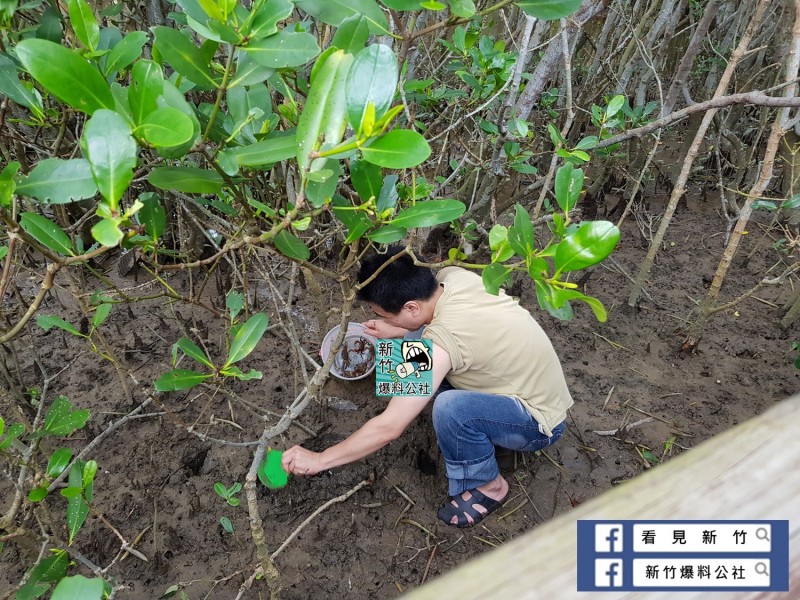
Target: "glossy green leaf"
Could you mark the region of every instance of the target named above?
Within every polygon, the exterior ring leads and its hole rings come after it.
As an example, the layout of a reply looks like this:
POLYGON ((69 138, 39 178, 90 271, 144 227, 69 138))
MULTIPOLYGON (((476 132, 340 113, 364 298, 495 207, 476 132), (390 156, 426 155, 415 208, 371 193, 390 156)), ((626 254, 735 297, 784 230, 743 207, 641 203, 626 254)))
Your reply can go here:
POLYGON ((45 485, 41 485, 31 489, 28 495, 28 500, 33 503, 39 502, 46 498, 48 494, 48 487, 45 485))
POLYGON ((421 0, 381 0, 381 3, 390 8, 395 10, 402 11, 415 11, 420 10, 421 0))
POLYGON ((266 331, 269 320, 266 314, 262 313, 256 313, 250 317, 244 325, 239 329, 231 343, 229 354, 226 363, 226 367, 242 360, 252 352, 266 331))
MULTIPOLYGON (((88 460, 85 465, 82 474, 82 485, 85 490, 90 487, 93 482, 96 476, 98 468, 98 463, 94 460, 88 460)), ((87 500, 89 495, 87 492, 87 500)))
POLYGON ((20 223, 21 227, 38 242, 50 249, 59 254, 74 256, 73 244, 67 234, 54 223, 48 219, 38 214, 29 212, 26 212, 21 214, 20 223))
POLYGON ((357 212, 347 208, 353 206, 345 198, 339 195, 333 195, 332 202, 334 215, 343 223, 348 230, 345 244, 348 244, 361 238, 374 224, 367 218, 363 212, 357 212))
POLYGON ((531 220, 530 216, 525 208, 519 204, 516 203, 514 223, 509 231, 508 240, 515 253, 521 257, 525 258, 535 251, 534 229, 531 220))
POLYGON ((407 234, 407 229, 408 228, 393 224, 387 224, 367 234, 367 238, 377 243, 390 244, 398 241, 404 238, 407 234))
POLYGON ((307 260, 310 256, 310 251, 304 242, 293 234, 283 229, 272 239, 275 246, 281 253, 290 258, 302 261, 307 260))
POLYGON ((387 210, 395 207, 399 198, 396 186, 399 176, 392 174, 385 177, 380 191, 378 195, 376 208, 378 212, 382 213, 387 210))
POLYGON ((81 575, 75 575, 62 578, 53 591, 51 600, 75 600, 79 598, 81 600, 103 600, 110 591, 110 587, 103 579, 95 578, 87 578, 81 575))
POLYGON ((400 211, 396 217, 389 222, 393 225, 408 228, 429 227, 452 221, 462 215, 467 207, 461 202, 457 200, 446 199, 444 200, 432 200, 419 202, 415 205, 400 211))
POLYGON ((556 199, 560 208, 566 213, 572 210, 576 204, 582 190, 584 176, 582 169, 575 169, 572 163, 567 162, 557 170, 554 184, 556 199))
POLYGON ((89 410, 76 410, 74 406, 65 395, 56 397, 46 415, 43 429, 46 434, 64 437, 68 436, 85 425, 90 416, 89 410))
POLYGON ((514 256, 514 250, 508 242, 508 230, 504 225, 497 224, 492 227, 489 233, 489 242, 492 253, 492 262, 497 263, 502 263, 514 256))
POLYGON ((572 319, 574 315, 573 310, 569 301, 561 303, 556 307, 554 304, 557 300, 552 298, 552 293, 555 288, 541 280, 534 280, 539 305, 552 316, 560 320, 568 321, 572 319))
POLYGON ((263 375, 260 371, 253 369, 246 373, 242 372, 239 368, 234 365, 231 365, 225 369, 224 373, 227 375, 232 376, 240 380, 245 381, 254 380, 258 380, 262 379, 263 375))
POLYGON ((262 461, 259 465, 257 473, 260 481, 266 487, 270 489, 279 489, 285 487, 288 482, 288 473, 282 468, 282 452, 274 449, 270 448, 262 461))
POLYGON ((15 192, 17 185, 15 177, 21 166, 19 161, 11 161, 3 167, 2 171, 0 171, 0 206, 10 206, 12 198, 15 192))
POLYGON ((515 3, 527 14, 542 20, 556 20, 568 16, 576 11, 580 6, 582 0, 519 0, 515 3))
POLYGON ((192 388, 213 376, 210 374, 202 374, 194 371, 183 369, 176 369, 162 375, 154 384, 157 391, 162 392, 177 391, 192 388))
POLYGON ((469 18, 476 14, 476 7, 473 0, 448 0, 452 14, 458 17, 465 18, 469 18))
POLYGON ((213 369, 215 368, 212 362, 208 358, 205 352, 195 343, 190 338, 182 337, 175 345, 188 356, 201 364, 213 369))
POLYGON ((133 67, 131 73, 131 84, 128 91, 128 99, 134 123, 139 124, 144 121, 145 117, 159 108, 158 100, 164 90, 164 81, 162 69, 157 63, 147 60, 140 60, 133 67))
POLYGON ((17 438, 25 432, 25 427, 20 423, 15 423, 9 427, 5 436, 0 441, 0 450, 4 450, 8 448, 13 442, 17 438))
POLYGON ((365 161, 388 168, 398 169, 415 167, 424 162, 431 154, 431 148, 422 135, 415 131, 400 129, 395 129, 380 137, 368 147, 360 148, 365 161))
POLYGON ((498 295, 500 288, 510 280, 511 268, 502 265, 498 263, 493 263, 484 268, 482 274, 482 281, 487 292, 493 295, 498 295))
MULTIPOLYGON (((312 169, 318 169, 307 173, 308 181, 306 187, 306 196, 309 202, 314 208, 318 208, 329 202, 331 198, 336 191, 341 171, 339 160, 329 159, 327 160, 316 160, 312 165, 312 169)), ((293 225, 300 231, 299 225, 293 225)))
POLYGON ((232 128, 228 131, 239 130, 236 140, 243 140, 243 143, 253 143, 257 141, 256 134, 260 132, 272 111, 271 99, 267 87, 263 85, 257 85, 247 89, 243 86, 227 90, 227 101, 228 111, 232 121, 232 128))
POLYGON ((140 199, 143 205, 142 209, 137 213, 137 217, 140 223, 144 225, 146 234, 152 238, 157 239, 161 237, 166 227, 166 212, 158 196, 153 193, 141 194, 140 199))
POLYGON ((309 154, 318 149, 321 137, 326 131, 341 130, 338 140, 326 137, 326 143, 335 144, 340 140, 344 130, 345 120, 344 89, 341 84, 352 61, 353 57, 339 50, 330 52, 327 56, 318 60, 315 66, 315 76, 299 121, 297 131, 297 157, 300 168, 305 171, 310 165, 309 154))
POLYGON ((323 22, 332 25, 338 26, 345 20, 354 15, 363 15, 367 21, 370 33, 378 35, 389 35, 388 23, 383 12, 374 0, 294 0, 295 4, 303 11, 323 22))
POLYGON ((231 77, 228 87, 229 90, 241 85, 252 85, 266 81, 269 78, 275 73, 275 70, 264 66, 255 61, 246 51, 238 48, 236 56, 236 65, 235 72, 231 77))
POLYGON ((55 315, 37 315, 36 320, 37 324, 46 332, 55 327, 63 330, 77 336, 81 336, 80 332, 70 323, 55 315))
POLYGON ((350 171, 351 183, 363 202, 368 201, 371 197, 378 198, 383 184, 380 167, 362 160, 354 159, 350 161, 350 171))
POLYGON ((780 203, 780 209, 795 209, 800 208, 800 194, 796 194, 780 203))
POLYGON ((60 45, 63 36, 62 21, 62 14, 52 6, 48 6, 38 19, 39 25, 36 29, 35 37, 41 39, 53 42, 60 45))
POLYGON ((159 167, 150 172, 147 179, 150 184, 160 189, 175 190, 186 193, 207 194, 215 194, 221 191, 224 183, 222 178, 217 172, 193 167, 159 167))
POLYGON ((624 95, 615 95, 609 102, 605 112, 605 118, 610 119, 616 115, 620 111, 624 105, 626 99, 624 95))
POLYGON ((233 156, 239 165, 245 167, 259 167, 273 164, 293 157, 296 152, 296 140, 294 131, 288 132, 275 132, 266 139, 251 145, 228 149, 224 152, 233 156))
POLYGON ((161 55, 176 71, 194 83, 207 87, 218 87, 218 81, 210 75, 209 65, 210 61, 202 49, 197 47, 189 38, 177 30, 169 27, 157 26, 153 28, 155 36, 154 47, 161 55))
POLYGON ((42 596, 51 588, 49 584, 61 580, 66 574, 67 569, 69 565, 69 558, 67 552, 63 550, 56 550, 55 552, 37 564, 31 572, 26 584, 15 593, 14 600, 33 600, 42 596))
POLYGON ((349 17, 341 22, 337 29, 331 42, 331 46, 345 51, 351 54, 355 54, 363 49, 369 37, 369 32, 368 23, 365 17, 360 14, 349 17))
POLYGON ((154 147, 171 147, 180 145, 194 138, 194 126, 190 118, 178 109, 167 107, 163 107, 152 112, 140 123, 137 129, 147 143, 154 147))
POLYGON ((315 37, 305 32, 296 32, 285 29, 279 33, 250 43, 244 48, 257 63, 269 68, 276 69, 301 66, 316 56, 320 50, 315 37))
POLYGON ((590 150, 595 148, 599 142, 599 138, 596 136, 588 136, 582 139, 581 139, 579 143, 575 146, 574 150, 590 150))
POLYGON ((396 57, 390 48, 381 44, 373 44, 357 53, 346 78, 346 96, 348 121, 355 131, 360 131, 367 108, 370 102, 374 105, 375 113, 375 120, 379 120, 384 115, 391 105, 397 85, 399 73, 396 57))
POLYGON ((78 54, 58 44, 40 39, 25 39, 16 45, 17 56, 27 71, 48 91, 72 107, 91 115, 96 111, 103 108, 113 110, 115 106, 114 99, 109 86, 98 70, 91 64, 78 54))
POLYGON ((37 164, 27 177, 20 177, 16 185, 16 194, 33 197, 43 203, 60 204, 93 197, 99 190, 94 180, 89 162, 85 159, 71 159, 47 158, 37 164))
POLYGON ((132 180, 137 158, 137 147, 129 126, 123 117, 114 111, 99 109, 85 125, 81 145, 84 155, 89 162, 94 179, 101 194, 110 204, 111 209, 115 210, 118 203, 128 188, 132 180))
POLYGON ((220 524, 225 531, 230 534, 234 534, 234 528, 232 523, 228 517, 224 516, 220 518, 220 524))
POLYGON ((85 47, 94 50, 97 48, 100 38, 100 31, 95 17, 88 3, 84 0, 68 0, 68 11, 70 22, 77 37, 85 47))
POLYGON ((115 247, 122 239, 124 235, 120 230, 118 220, 105 218, 95 224, 91 229, 92 236, 100 245, 108 247, 115 247))
POLYGON ((0 93, 8 97, 15 102, 30 109, 37 117, 43 117, 43 110, 41 98, 36 92, 29 89, 19 79, 16 65, 11 59, 6 56, 0 55, 0 93))
POLYGON ((620 231, 613 223, 606 221, 588 221, 579 225, 577 231, 563 239, 558 245, 555 257, 555 266, 558 272, 566 272, 579 270, 598 263, 609 256, 620 240, 620 231))
POLYGON ((197 0, 199 4, 208 16, 220 22, 226 22, 226 16, 216 0, 197 0))
POLYGON ((125 69, 141 56, 142 50, 148 39, 147 33, 142 31, 133 31, 125 36, 122 40, 113 47, 107 56, 106 61, 103 67, 103 72, 106 77, 111 76, 125 69))
POLYGON ((262 3, 259 7, 253 9, 255 11, 249 31, 250 32, 246 32, 249 37, 256 40, 275 34, 278 30, 277 24, 290 16, 294 7, 292 3, 288 0, 269 0, 266 4, 262 3))

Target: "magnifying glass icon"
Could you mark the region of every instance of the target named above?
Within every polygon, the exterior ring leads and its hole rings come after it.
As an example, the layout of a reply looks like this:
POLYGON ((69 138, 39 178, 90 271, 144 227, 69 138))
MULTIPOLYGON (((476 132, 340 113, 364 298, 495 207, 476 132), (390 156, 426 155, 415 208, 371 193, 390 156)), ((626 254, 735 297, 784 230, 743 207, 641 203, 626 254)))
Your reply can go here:
POLYGON ((760 575, 764 575, 769 576, 769 572, 767 566, 764 562, 759 562, 755 564, 755 572, 760 575))
POLYGON ((769 542, 770 540, 769 534, 766 528, 762 527, 761 527, 756 530, 756 535, 757 539, 761 540, 765 540, 769 542))

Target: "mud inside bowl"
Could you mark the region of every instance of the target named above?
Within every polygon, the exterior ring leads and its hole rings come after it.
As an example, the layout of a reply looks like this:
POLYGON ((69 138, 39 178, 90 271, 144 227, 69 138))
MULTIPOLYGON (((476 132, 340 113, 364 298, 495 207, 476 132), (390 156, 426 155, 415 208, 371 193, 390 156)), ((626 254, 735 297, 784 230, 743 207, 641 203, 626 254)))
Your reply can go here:
MULTIPOLYGON (((338 378, 345 380, 358 380, 367 376, 375 370, 376 339, 365 333, 363 325, 355 323, 350 323, 344 341, 335 356, 331 369, 331 373, 338 378)), ((327 359, 332 344, 339 332, 339 326, 335 326, 325 337, 320 354, 323 360, 327 359)))

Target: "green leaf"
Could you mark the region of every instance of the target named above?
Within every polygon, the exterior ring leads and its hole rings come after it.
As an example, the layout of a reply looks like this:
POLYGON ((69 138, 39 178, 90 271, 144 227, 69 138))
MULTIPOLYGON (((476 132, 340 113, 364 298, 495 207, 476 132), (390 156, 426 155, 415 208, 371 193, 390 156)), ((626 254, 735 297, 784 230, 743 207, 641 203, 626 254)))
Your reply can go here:
POLYGON ((227 533, 232 534, 234 533, 234 528, 229 518, 224 516, 220 518, 220 523, 223 528, 227 533))
POLYGON ((144 121, 144 118, 158 108, 158 100, 164 90, 164 81, 162 69, 157 63, 147 60, 140 60, 133 67, 131 73, 131 83, 128 93, 128 98, 134 123, 139 124, 144 121))
POLYGON ((16 49, 17 57, 29 73, 48 91, 72 107, 91 115, 99 109, 114 109, 115 103, 109 86, 95 67, 78 54, 58 44, 40 39, 25 39, 17 44, 16 49))
POLYGON ((283 254, 288 257, 296 260, 305 261, 310 257, 310 251, 304 242, 293 234, 283 229, 273 238, 273 242, 276 248, 283 254))
POLYGON ((44 433, 55 436, 65 437, 70 435, 75 431, 82 428, 86 423, 90 416, 89 410, 75 410, 73 405, 66 396, 61 395, 56 398, 47 413, 43 429, 44 433))
POLYGON ((50 249, 59 254, 74 256, 74 252, 72 242, 65 232, 54 223, 48 219, 38 214, 30 212, 26 212, 21 214, 20 223, 21 227, 38 242, 50 249))
POLYGON ((380 120, 389 108, 394 97, 399 75, 396 57, 390 48, 381 44, 373 44, 360 51, 355 57, 346 78, 346 97, 348 122, 355 131, 361 131, 365 113, 370 102, 374 105, 375 112, 374 121, 380 120))
POLYGON ((6 435, 0 442, 0 450, 3 450, 7 448, 12 444, 13 440, 17 438, 25 432, 25 427, 20 423, 15 423, 9 427, 6 435))
POLYGON ((259 479, 266 488, 273 489, 279 489, 285 487, 288 482, 288 473, 282 468, 282 452, 274 449, 270 448, 262 461, 259 465, 257 472, 259 479))
POLYGON ((28 89, 20 80, 17 74, 17 68, 15 63, 6 56, 0 55, 0 94, 7 96, 15 102, 30 109, 37 117, 42 118, 43 114, 42 101, 38 94, 34 91, 28 89))
POLYGON ((529 214, 525 208, 519 204, 515 205, 515 214, 514 225, 510 228, 508 237, 509 243, 518 256, 525 258, 535 251, 534 229, 529 214))
POLYGON ((420 10, 421 0, 381 0, 381 3, 390 8, 400 11, 416 11, 420 10))
POLYGON ((46 498, 48 494, 48 489, 47 485, 41 485, 31 489, 28 495, 28 500, 33 503, 39 502, 46 498))
POLYGON ((463 18, 469 18, 475 15, 476 9, 473 0, 448 0, 452 13, 457 16, 463 18))
POLYGON ((354 159, 350 163, 350 175, 352 184, 358 194, 363 202, 368 201, 371 197, 378 198, 382 187, 381 169, 377 165, 361 160, 354 159))
POLYGON ((489 238, 490 248, 492 252, 492 263, 502 263, 514 256, 514 250, 508 242, 508 230, 504 225, 497 224, 492 227, 489 233, 489 238))
POLYGON ((296 32, 285 29, 278 34, 251 42, 247 47, 243 47, 257 63, 269 68, 276 69, 301 66, 316 56, 320 50, 315 37, 308 33, 302 32, 296 32))
POLYGON ((89 460, 84 467, 82 475, 82 485, 85 490, 87 490, 87 500, 92 492, 88 491, 94 480, 96 476, 98 468, 98 463, 94 460, 89 460))
MULTIPOLYGON (((311 171, 307 173, 308 182, 306 188, 307 199, 314 208, 319 208, 329 201, 335 192, 338 185, 339 176, 341 172, 340 164, 338 160, 329 159, 314 161, 311 171)), ((299 230, 304 230, 296 222, 292 225, 299 230)))
POLYGON ((266 331, 269 321, 267 315, 263 313, 256 313, 247 320, 237 332, 231 344, 228 358, 225 365, 227 367, 243 359, 252 352, 266 331))
POLYGON ((244 306, 244 298, 242 294, 235 290, 231 290, 226 296, 226 310, 227 308, 231 320, 235 319, 244 306))
POLYGON ((511 268, 502 265, 498 263, 493 263, 483 269, 482 278, 484 286, 487 292, 493 295, 498 295, 500 287, 510 280, 511 268))
POLYGON ((252 39, 258 39, 275 34, 278 31, 277 24, 290 16, 294 7, 289 0, 269 0, 269 1, 254 9, 255 13, 249 31, 245 30, 244 33, 252 39))
POLYGON ((377 243, 381 243, 388 244, 393 243, 402 239, 407 235, 407 228, 392 224, 387 224, 368 234, 367 238, 377 243))
POLYGON ((790 198, 783 201, 780 206, 781 209, 793 209, 800 208, 800 193, 794 195, 790 198))
POLYGON ((148 182, 156 188, 168 190, 175 190, 186 193, 207 194, 216 194, 221 191, 224 183, 222 178, 217 172, 193 167, 160 167, 151 171, 147 178, 148 182))
POLYGON ((92 197, 97 193, 98 189, 93 177, 89 162, 85 159, 71 159, 47 158, 37 164, 27 177, 23 176, 18 179, 15 190, 17 194, 34 197, 42 203, 61 204, 92 197))
POLYGON ((577 231, 563 239, 558 245, 555 257, 555 264, 557 272, 572 271, 579 270, 595 264, 603 260, 613 251, 620 239, 620 231, 613 223, 606 221, 589 221, 579 225, 577 231))
POLYGON ((595 148, 599 142, 599 138, 596 136, 589 136, 584 138, 575 146, 574 150, 590 150, 595 148))
POLYGON ((84 0, 68 0, 68 12, 73 29, 76 35, 83 45, 91 50, 95 50, 100 40, 100 36, 99 27, 95 17, 88 3, 84 0))
POLYGON ((582 0, 519 0, 515 2, 523 12, 540 20, 556 20, 567 16, 575 12, 581 4, 582 0))
POLYGON ((295 4, 306 13, 325 23, 337 26, 354 15, 363 15, 367 21, 370 33, 378 35, 391 35, 386 18, 383 12, 374 0, 294 0, 295 4))
POLYGON ((177 391, 191 388, 201 383, 212 376, 211 374, 202 374, 194 371, 183 369, 176 369, 162 375, 154 384, 157 391, 162 392, 177 391))
POLYGON ((374 224, 361 212, 345 209, 352 206, 346 199, 339 195, 333 195, 332 202, 334 215, 348 228, 348 234, 345 240, 346 245, 361 238, 365 232, 371 228, 374 224))
POLYGON ((55 327, 56 327, 77 336, 82 336, 82 334, 70 323, 55 315, 37 315, 36 320, 37 324, 46 332, 55 327))
POLYGON ((188 356, 192 358, 199 363, 208 367, 213 370, 215 368, 212 362, 208 358, 204 351, 195 343, 190 339, 186 337, 182 337, 175 345, 188 356))
POLYGON ((226 375, 232 376, 238 379, 245 381, 256 379, 258 380, 262 379, 263 375, 260 371, 253 369, 246 373, 243 373, 239 368, 234 365, 231 365, 225 369, 223 373, 226 375))
POLYGON ((98 222, 91 228, 91 232, 94 239, 103 246, 110 247, 115 247, 125 235, 120 231, 118 221, 115 219, 104 218, 98 222))
POLYGON ((153 28, 155 36, 154 48, 164 57, 177 72, 196 84, 206 87, 218 87, 218 81, 211 76, 209 68, 209 57, 186 36, 177 30, 169 27, 157 26, 153 28))
POLYGON ((319 59, 315 65, 315 75, 297 127, 297 154, 298 164, 304 172, 310 166, 309 154, 319 148, 320 137, 324 135, 326 144, 337 145, 346 127, 344 92, 343 82, 353 57, 339 50, 330 52, 326 57, 319 59))
POLYGON ((0 172, 0 206, 10 206, 12 198, 17 186, 17 182, 14 179, 21 165, 20 165, 19 161, 10 161, 0 172))
POLYGON ((566 321, 571 320, 574 315, 571 305, 568 301, 560 303, 557 307, 552 303, 558 299, 552 299, 552 294, 556 289, 542 280, 538 279, 534 281, 536 289, 539 305, 555 318, 566 321))
POLYGON ((380 213, 388 209, 393 209, 396 205, 399 198, 399 195, 396 188, 397 181, 399 179, 397 175, 387 175, 384 179, 381 189, 378 195, 376 209, 380 213))
POLYGON ((341 22, 337 29, 331 42, 331 46, 345 51, 351 54, 355 54, 363 48, 369 37, 368 23, 366 19, 363 15, 359 14, 349 17, 341 22))
POLYGON ((399 129, 395 129, 379 138, 368 147, 362 147, 361 151, 365 161, 388 168, 397 169, 414 167, 424 162, 431 155, 431 149, 424 137, 416 131, 399 129))
POLYGON ((151 112, 140 124, 137 129, 145 140, 153 147, 171 147, 180 145, 193 139, 194 135, 194 125, 189 117, 176 108, 164 107, 151 112))
POLYGON ((54 554, 43 560, 34 567, 26 584, 18 590, 15 596, 15 600, 33 600, 40 597, 47 592, 51 588, 47 584, 59 581, 65 576, 69 563, 69 559, 66 551, 61 550, 57 550, 54 554))
POLYGON ((242 85, 252 85, 263 82, 269 78, 275 73, 274 69, 267 68, 253 60, 251 56, 245 51, 240 49, 237 50, 235 74, 231 78, 228 87, 229 90, 242 85))
POLYGON ((621 95, 616 95, 610 100, 606 109, 605 116, 605 120, 611 119, 613 117, 621 110, 625 103, 625 96, 621 95))
POLYGON ((147 33, 143 31, 133 31, 125 36, 122 40, 113 47, 107 56, 105 64, 103 68, 103 74, 107 77, 111 76, 126 68, 141 56, 142 50, 148 39, 147 33))
POLYGON ((93 319, 92 324, 94 328, 100 327, 107 318, 111 311, 113 307, 113 303, 107 302, 103 302, 97 306, 93 319))
POLYGON ((103 579, 95 578, 87 578, 81 575, 76 575, 62 578, 53 591, 51 600, 74 600, 79 598, 82 600, 101 600, 106 597, 110 591, 110 587, 103 579))
POLYGON ((297 144, 294 130, 286 132, 277 131, 270 134, 268 138, 256 143, 245 146, 226 149, 223 154, 233 157, 238 165, 244 167, 258 167, 270 165, 293 157, 296 153, 297 144))
POLYGON ((67 448, 62 448, 57 450, 50 456, 47 467, 47 474, 50 479, 55 479, 66 469, 73 455, 72 449, 67 448))
POLYGON ((575 169, 571 163, 566 163, 557 170, 555 178, 555 191, 556 199, 560 207, 565 213, 569 213, 575 206, 580 196, 583 186, 584 174, 582 169, 575 169))
POLYGON ((432 200, 419 202, 415 205, 400 211, 396 217, 389 222, 393 225, 408 228, 428 227, 452 221, 465 212, 466 206, 458 200, 444 199, 446 200, 432 200))
POLYGON ((111 211, 116 210, 118 203, 131 183, 137 158, 137 147, 128 124, 122 116, 110 110, 99 109, 85 125, 81 145, 85 157, 89 161, 94 179, 102 196, 110 203, 111 211))
POLYGON ((142 209, 137 213, 139 222, 144 225, 147 235, 155 239, 160 238, 164 231, 166 226, 166 214, 158 196, 152 193, 148 193, 140 195, 140 200, 143 205, 142 209))
POLYGON ((226 16, 221 9, 216 0, 197 0, 199 5, 200 5, 208 16, 220 22, 226 22, 226 16))

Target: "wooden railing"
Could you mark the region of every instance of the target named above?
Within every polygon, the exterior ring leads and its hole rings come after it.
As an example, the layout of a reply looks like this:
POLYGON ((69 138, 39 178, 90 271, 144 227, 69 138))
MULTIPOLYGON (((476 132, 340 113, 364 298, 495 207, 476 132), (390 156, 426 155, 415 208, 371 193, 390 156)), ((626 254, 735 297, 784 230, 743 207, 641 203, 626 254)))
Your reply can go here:
POLYGON ((577 550, 577 521, 582 519, 705 520, 789 520, 790 591, 786 593, 748 592, 717 594, 710 597, 740 600, 756 598, 772 598, 783 600, 800 597, 800 399, 800 395, 778 403, 765 413, 708 440, 672 460, 561 515, 521 537, 470 561, 403 597, 408 600, 493 599, 503 600, 592 598, 596 600, 663 598, 686 600, 709 597, 709 592, 602 592, 578 592, 576 574, 577 550))

